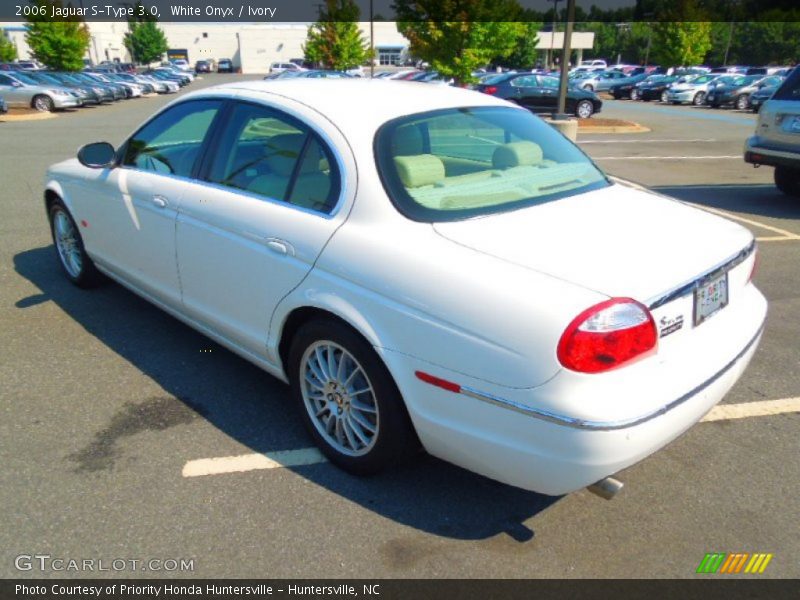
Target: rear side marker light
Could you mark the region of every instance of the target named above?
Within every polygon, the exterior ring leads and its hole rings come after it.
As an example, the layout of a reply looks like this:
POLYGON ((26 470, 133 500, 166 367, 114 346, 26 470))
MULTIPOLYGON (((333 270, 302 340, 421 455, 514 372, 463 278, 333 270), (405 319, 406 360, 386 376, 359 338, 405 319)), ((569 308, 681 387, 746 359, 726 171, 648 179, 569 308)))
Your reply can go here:
POLYGON ((420 371, 415 372, 416 377, 422 381, 432 385, 454 393, 461 393, 461 385, 439 378, 427 373, 420 371))
POLYGON ((586 373, 599 373, 620 367, 636 359, 644 357, 656 349, 657 337, 656 327, 652 315, 644 305, 630 298, 615 298, 600 303, 580 313, 568 326, 562 335, 557 348, 558 359, 563 366, 574 371, 586 373))

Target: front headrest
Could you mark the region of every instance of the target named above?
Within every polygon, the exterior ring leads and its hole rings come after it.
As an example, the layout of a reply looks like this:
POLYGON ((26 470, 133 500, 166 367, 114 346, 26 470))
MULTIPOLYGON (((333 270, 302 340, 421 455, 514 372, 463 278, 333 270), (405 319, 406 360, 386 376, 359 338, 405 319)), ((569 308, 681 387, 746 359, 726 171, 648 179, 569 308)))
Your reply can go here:
POLYGON ((392 156, 398 156, 421 155, 424 151, 424 143, 422 131, 418 126, 412 124, 400 127, 394 131, 392 138, 392 156))
POLYGON ((445 178, 445 169, 443 161, 436 156, 429 154, 421 154, 414 156, 399 156, 394 158, 395 165, 399 176, 403 184, 407 188, 417 188, 427 185, 431 185, 445 178))
POLYGON ((290 177, 297 161, 305 139, 305 134, 297 134, 282 134, 273 136, 266 142, 264 150, 266 161, 272 172, 284 176, 290 177))
POLYGON ((543 153, 541 148, 538 144, 528 141, 522 141, 507 143, 497 147, 493 154, 492 161, 494 168, 503 169, 520 166, 532 166, 537 165, 543 160, 543 153))

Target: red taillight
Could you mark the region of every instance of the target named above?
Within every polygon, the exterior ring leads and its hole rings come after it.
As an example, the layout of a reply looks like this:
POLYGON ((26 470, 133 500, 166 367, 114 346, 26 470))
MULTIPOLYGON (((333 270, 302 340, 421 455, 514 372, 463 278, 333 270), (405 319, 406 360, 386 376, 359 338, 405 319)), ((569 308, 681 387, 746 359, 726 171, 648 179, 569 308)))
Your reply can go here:
POLYGON ((615 298, 596 305, 582 312, 569 324, 558 343, 557 356, 562 365, 575 371, 587 373, 598 373, 619 367, 650 352, 656 347, 657 337, 655 323, 648 309, 640 303, 628 298, 615 298))
POLYGON ((495 86, 487 86, 483 88, 483 92, 489 94, 495 94, 498 90, 499 89, 495 86))

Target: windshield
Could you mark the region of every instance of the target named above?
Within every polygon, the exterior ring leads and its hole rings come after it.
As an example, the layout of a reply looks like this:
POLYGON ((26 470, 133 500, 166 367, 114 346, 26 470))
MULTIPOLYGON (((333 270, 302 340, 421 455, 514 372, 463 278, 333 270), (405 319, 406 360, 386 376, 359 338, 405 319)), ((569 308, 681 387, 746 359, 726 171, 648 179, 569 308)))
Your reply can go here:
POLYGON ((402 117, 386 123, 376 134, 375 151, 381 178, 391 199, 400 212, 414 220, 430 222, 449 221, 515 209, 578 194, 609 185, 605 176, 584 154, 549 125, 525 110, 501 107, 476 107, 447 109, 402 117))
POLYGON ((13 75, 16 79, 23 83, 30 85, 40 85, 38 82, 28 75, 24 73, 19 72, 15 72, 13 75))

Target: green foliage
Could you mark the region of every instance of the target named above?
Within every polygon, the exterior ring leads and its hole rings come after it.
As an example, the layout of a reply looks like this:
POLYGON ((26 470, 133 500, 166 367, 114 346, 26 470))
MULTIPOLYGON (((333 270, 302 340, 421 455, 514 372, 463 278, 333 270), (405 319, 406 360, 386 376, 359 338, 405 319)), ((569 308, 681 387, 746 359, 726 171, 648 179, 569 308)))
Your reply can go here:
POLYGON ((472 71, 488 64, 494 59, 506 59, 517 49, 520 38, 526 34, 525 23, 507 21, 521 15, 519 4, 514 0, 396 0, 394 6, 396 12, 398 31, 409 40, 411 54, 429 63, 431 67, 446 77, 452 77, 460 84, 473 82, 472 71))
POLYGON ((766 22, 735 23, 732 39, 732 47, 729 60, 730 64, 742 64, 761 65, 774 64, 779 65, 794 64, 800 61, 800 24, 797 20, 782 22, 776 21, 766 22))
POLYGON ((520 33, 517 38, 514 48, 510 54, 503 59, 497 56, 494 62, 501 63, 510 68, 519 69, 528 69, 532 68, 536 65, 538 54, 536 47, 538 43, 538 34, 543 24, 536 22, 526 22, 520 24, 520 33))
POLYGON ((164 33, 153 20, 144 22, 133 22, 129 23, 129 32, 126 32, 123 43, 130 53, 134 61, 142 64, 146 64, 160 60, 168 48, 168 43, 164 33))
POLYGON ((353 0, 325 0, 325 9, 320 11, 319 20, 309 27, 306 43, 303 47, 306 61, 322 65, 325 68, 344 70, 363 64, 370 56, 369 44, 364 39, 358 27, 359 9, 353 0))
POLYGON ((28 16, 28 30, 26 34, 26 40, 31 50, 33 57, 53 69, 65 71, 79 71, 84 67, 83 59, 90 44, 90 34, 83 19, 79 17, 70 17, 66 19, 51 20, 49 15, 53 14, 53 6, 60 9, 64 7, 61 0, 31 0, 32 4, 46 7, 46 16, 28 16))
POLYGON ((11 62, 17 58, 17 53, 16 46, 7 38, 2 30, 0 30, 0 62, 11 62))
POLYGON ((685 21, 687 22, 670 22, 658 23, 653 26, 653 48, 651 54, 656 62, 663 66, 686 66, 702 64, 707 53, 712 48, 711 35, 711 23, 705 22, 685 21))

